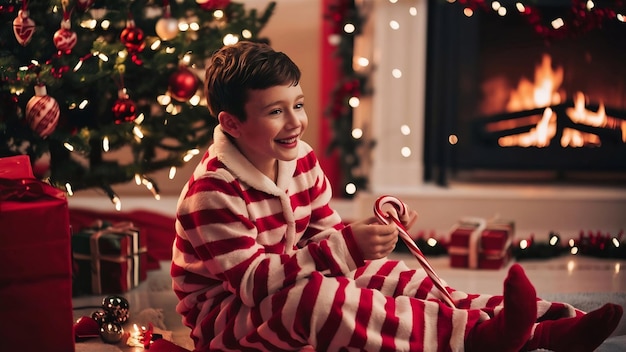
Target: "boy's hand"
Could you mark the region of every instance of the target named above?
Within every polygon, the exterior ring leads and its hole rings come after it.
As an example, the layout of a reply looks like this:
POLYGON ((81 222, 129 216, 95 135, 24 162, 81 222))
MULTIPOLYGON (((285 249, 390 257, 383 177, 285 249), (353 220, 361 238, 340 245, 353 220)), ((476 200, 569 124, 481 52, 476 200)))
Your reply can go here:
POLYGON ((399 220, 407 231, 414 225, 418 218, 418 214, 415 210, 410 209, 405 205, 406 212, 400 216, 398 214, 395 208, 390 204, 386 204, 380 209, 389 215, 399 220))
POLYGON ((372 260, 384 258, 390 254, 396 246, 398 239, 398 231, 395 224, 383 225, 374 217, 373 217, 351 224, 352 231, 356 242, 365 260, 372 260))

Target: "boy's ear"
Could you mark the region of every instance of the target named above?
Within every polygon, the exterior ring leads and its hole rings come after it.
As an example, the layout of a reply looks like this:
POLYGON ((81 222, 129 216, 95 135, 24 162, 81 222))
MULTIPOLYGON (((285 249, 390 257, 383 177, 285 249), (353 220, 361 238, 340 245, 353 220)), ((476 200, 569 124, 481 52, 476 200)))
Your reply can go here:
POLYGON ((235 138, 239 138, 240 130, 241 121, 234 115, 225 111, 221 111, 218 115, 218 120, 221 127, 223 131, 235 138))

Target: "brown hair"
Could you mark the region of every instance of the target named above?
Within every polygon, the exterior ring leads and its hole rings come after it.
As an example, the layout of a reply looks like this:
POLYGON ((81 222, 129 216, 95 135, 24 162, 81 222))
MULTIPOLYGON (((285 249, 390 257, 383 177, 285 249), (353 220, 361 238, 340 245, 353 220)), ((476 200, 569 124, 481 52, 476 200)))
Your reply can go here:
POLYGON ((244 107, 247 100, 249 90, 258 89, 265 89, 273 86, 284 85, 296 85, 300 82, 301 72, 297 65, 284 53, 275 51, 268 44, 241 41, 235 44, 225 46, 215 52, 212 56, 206 70, 204 88, 210 113, 215 117, 223 110, 237 116, 242 122, 246 119, 244 107))

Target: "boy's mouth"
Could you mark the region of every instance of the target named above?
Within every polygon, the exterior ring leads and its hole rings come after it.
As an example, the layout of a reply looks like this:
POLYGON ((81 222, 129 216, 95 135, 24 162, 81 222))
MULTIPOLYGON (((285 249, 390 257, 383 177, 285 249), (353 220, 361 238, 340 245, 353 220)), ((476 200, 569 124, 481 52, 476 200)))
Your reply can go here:
POLYGON ((284 144, 292 144, 296 142, 298 138, 297 136, 295 136, 288 138, 284 139, 280 139, 276 140, 277 143, 284 144))

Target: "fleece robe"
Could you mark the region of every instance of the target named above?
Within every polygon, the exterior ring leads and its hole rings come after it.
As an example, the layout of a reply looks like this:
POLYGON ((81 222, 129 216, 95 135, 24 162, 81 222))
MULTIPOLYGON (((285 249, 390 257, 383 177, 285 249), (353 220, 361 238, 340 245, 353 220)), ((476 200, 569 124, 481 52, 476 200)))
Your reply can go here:
MULTIPOLYGON (((458 309, 447 307, 423 269, 411 270, 403 262, 384 259, 365 262, 356 246, 351 229, 329 205, 332 191, 311 147, 300 140, 298 158, 292 161, 279 161, 276 184, 260 172, 240 153, 218 126, 214 133, 214 140, 182 191, 177 205, 176 230, 171 271, 174 291, 179 299, 176 310, 181 314, 183 323, 190 328, 196 351, 239 351, 243 350, 292 351, 310 345, 319 351, 357 350, 376 351, 463 351, 465 336, 474 325, 497 314, 502 307, 502 296, 468 294, 449 288, 458 309)), ((537 318, 573 317, 577 312, 569 305, 538 300, 537 318)))

